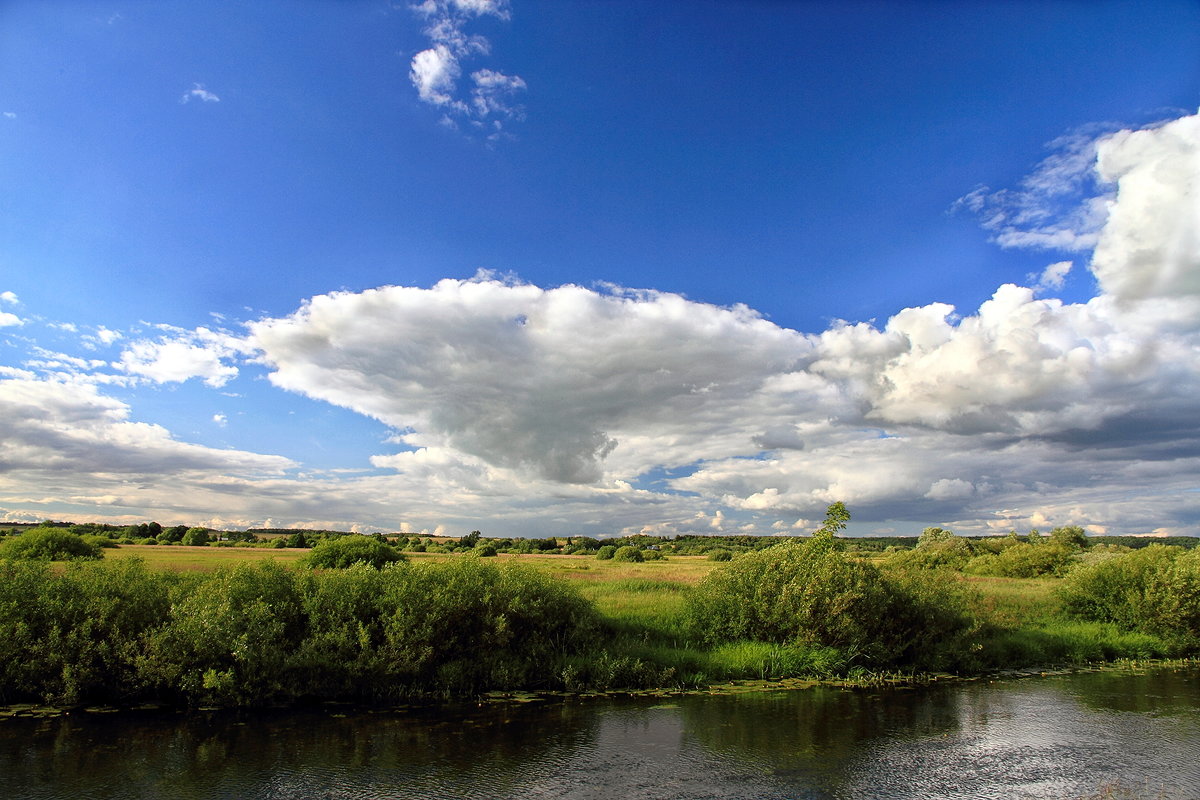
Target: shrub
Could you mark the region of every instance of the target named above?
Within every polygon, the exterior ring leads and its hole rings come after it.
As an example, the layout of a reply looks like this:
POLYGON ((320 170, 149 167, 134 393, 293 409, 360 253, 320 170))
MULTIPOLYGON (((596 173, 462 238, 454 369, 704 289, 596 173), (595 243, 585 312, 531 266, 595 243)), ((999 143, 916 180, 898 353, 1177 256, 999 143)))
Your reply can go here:
POLYGON ((717 562, 728 562, 732 560, 733 555, 729 550, 721 549, 713 549, 707 555, 707 560, 717 562))
POLYGON ((916 578, 905 573, 887 575, 868 563, 854 559, 831 546, 827 536, 746 554, 708 574, 688 596, 685 614, 692 630, 700 640, 713 644, 743 640, 755 640, 782 644, 839 648, 852 660, 862 660, 875 666, 916 661, 923 657, 920 648, 935 639, 952 640, 969 632, 972 622, 964 604, 950 592, 952 576, 916 578))
POLYGON ((137 675, 143 637, 169 615, 168 588, 178 576, 148 571, 139 559, 123 559, 112 562, 72 563, 62 576, 54 576, 44 564, 8 561, 0 563, 0 627, 5 633, 0 638, 0 699, 10 692, 54 703, 75 703, 87 700, 119 701, 134 695, 141 688, 137 675))
POLYGON ((1153 545, 1077 568, 1065 578, 1059 594, 1065 609, 1074 616, 1088 620, 1114 623, 1126 630, 1138 630, 1167 637, 1185 650, 1193 650, 1200 645, 1200 551, 1194 550, 1186 553, 1175 547, 1153 545))
POLYGON ((1093 621, 1114 623, 1126 629, 1140 628, 1150 615, 1146 593, 1152 577, 1162 572, 1182 551, 1159 545, 1152 546, 1078 567, 1065 577, 1057 593, 1066 612, 1075 617, 1093 621))
POLYGON ((7 537, 0 544, 0 559, 21 559, 46 561, 99 559, 103 556, 100 547, 83 539, 81 536, 56 528, 39 527, 30 530, 18 536, 7 537))
POLYGON ((1178 640, 1186 649, 1195 650, 1200 644, 1200 550, 1194 549, 1177 557, 1165 568, 1151 575, 1146 593, 1150 628, 1178 640))
POLYGON ((270 561, 254 566, 244 565, 202 577, 192 584, 184 584, 172 600, 170 621, 147 637, 143 674, 146 683, 159 692, 203 704, 241 705, 265 703, 297 696, 296 688, 300 677, 291 657, 305 637, 307 626, 296 573, 270 561))
POLYGON ((961 570, 972 557, 972 550, 968 541, 940 528, 928 528, 921 536, 920 543, 912 550, 899 551, 889 558, 889 563, 895 566, 913 569, 948 569, 961 570), (939 532, 943 535, 930 536, 931 532, 939 532))
POLYGON ((187 546, 205 546, 209 544, 210 540, 209 532, 205 528, 193 527, 186 531, 180 540, 180 544, 187 546))
POLYGON ((1007 547, 996 555, 976 556, 963 569, 971 574, 1002 577, 1031 578, 1047 575, 1063 575, 1074 562, 1072 550, 1059 544, 1039 544, 1020 543, 1007 547))
POLYGON ((394 548, 382 542, 366 536, 352 535, 321 541, 300 561, 309 566, 319 568, 346 568, 358 563, 364 563, 377 569, 381 568, 387 564, 406 560, 405 556, 394 548))
POLYGON ((626 545, 616 549, 612 557, 614 561, 639 563, 645 560, 643 553, 639 548, 630 545, 626 545))
POLYGON ((82 535, 81 538, 87 543, 103 549, 117 549, 119 545, 117 541, 106 536, 92 534, 90 535, 82 535))
POLYGON ((141 540, 138 544, 145 545, 159 545, 158 539, 152 537, 148 537, 141 540))
POLYGON ((596 558, 599 560, 609 560, 614 558, 617 548, 612 545, 605 545, 600 547, 596 554, 596 558))
POLYGON ((382 633, 395 681, 412 686, 457 691, 528 686, 551 679, 557 661, 593 643, 600 627, 594 607, 570 585, 513 562, 500 565, 478 559, 457 559, 447 562, 420 564, 403 570, 387 569, 383 600, 389 610, 382 633))
POLYGON ((474 554, 480 557, 497 557, 497 552, 496 547, 489 543, 485 543, 475 547, 474 554))

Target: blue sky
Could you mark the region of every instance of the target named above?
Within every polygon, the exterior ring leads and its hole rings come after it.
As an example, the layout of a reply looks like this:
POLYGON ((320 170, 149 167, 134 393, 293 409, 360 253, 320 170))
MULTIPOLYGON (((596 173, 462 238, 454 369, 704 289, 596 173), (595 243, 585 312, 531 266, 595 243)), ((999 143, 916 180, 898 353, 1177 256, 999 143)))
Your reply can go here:
POLYGON ((86 3, 10 0, 0 11, 0 520, 82 519, 524 534, 807 532, 834 499, 851 507, 855 533, 914 533, 934 523, 973 533, 1072 524, 1115 533, 1198 533, 1200 265, 1196 107, 1200 106, 1200 3, 501 2, 497 0, 86 3))

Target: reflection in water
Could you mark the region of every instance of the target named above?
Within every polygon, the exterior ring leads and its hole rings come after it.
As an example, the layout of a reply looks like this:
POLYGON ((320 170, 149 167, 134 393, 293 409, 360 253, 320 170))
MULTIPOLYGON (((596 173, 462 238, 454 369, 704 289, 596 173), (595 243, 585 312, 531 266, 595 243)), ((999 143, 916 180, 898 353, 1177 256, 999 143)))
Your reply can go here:
POLYGON ((50 721, 0 721, 0 798, 583 798, 631 800, 682 798, 980 798, 1080 798, 1114 781, 1144 797, 1200 798, 1200 669, 1140 673, 1101 673, 990 684, 981 682, 921 691, 861 692, 830 689, 648 701, 592 701, 459 709, 364 712, 295 711, 265 714, 165 714, 77 715, 50 721))

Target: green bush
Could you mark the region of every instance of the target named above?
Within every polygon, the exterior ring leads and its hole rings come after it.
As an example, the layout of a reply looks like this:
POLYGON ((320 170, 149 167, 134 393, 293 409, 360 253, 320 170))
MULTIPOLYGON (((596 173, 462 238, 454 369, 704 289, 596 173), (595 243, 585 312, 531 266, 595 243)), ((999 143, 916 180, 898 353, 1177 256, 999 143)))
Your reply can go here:
POLYGON ((296 690, 301 678, 291 658, 308 631, 296 572, 269 561, 255 566, 245 565, 211 574, 184 585, 172 598, 170 621, 147 636, 143 678, 149 687, 163 695, 200 704, 239 705, 270 703, 300 695, 296 690))
POLYGON ((980 555, 970 560, 964 567, 964 571, 974 575, 1021 578, 1033 578, 1048 575, 1064 575, 1074 563, 1074 551, 1060 544, 1032 543, 1020 543, 1007 547, 995 555, 980 555))
POLYGON ((1064 608, 1070 615, 1082 619, 1101 622, 1112 622, 1126 629, 1140 628, 1153 615, 1146 594, 1153 578, 1161 574, 1182 551, 1176 548, 1153 545, 1078 567, 1067 575, 1059 588, 1058 594, 1064 608))
POLYGON ((922 534, 920 543, 914 549, 899 551, 889 557, 889 563, 894 566, 909 569, 946 569, 961 570, 972 557, 972 549, 968 541, 939 528, 931 528, 922 534), (926 535, 931 531, 940 531, 946 535, 926 540, 926 535))
POLYGON ((58 528, 39 527, 30 530, 18 536, 6 537, 0 544, 0 559, 15 559, 49 561, 98 559, 102 557, 101 548, 77 535, 58 528))
POLYGON ((1183 650, 1192 651, 1200 647, 1200 550, 1185 552, 1175 547, 1152 545, 1145 548, 1110 557, 1104 560, 1078 567, 1065 578, 1059 592, 1065 610, 1073 616, 1087 620, 1114 623, 1126 630, 1139 630, 1168 638, 1183 650))
POLYGON ((639 548, 630 545, 626 545, 616 549, 612 557, 614 561, 639 563, 645 560, 643 553, 639 548))
POLYGON ((733 555, 729 550, 721 549, 714 549, 709 551, 706 557, 708 561, 719 562, 728 562, 732 560, 733 555))
POLYGON ((749 640, 810 647, 834 647, 845 653, 848 662, 857 661, 873 666, 922 662, 930 657, 927 644, 934 641, 959 642, 974 626, 965 602, 957 593, 958 582, 951 575, 918 577, 905 573, 887 574, 832 547, 828 537, 817 537, 801 542, 791 542, 771 549, 746 554, 708 574, 689 595, 685 612, 690 627, 699 640, 713 644, 749 640))
POLYGON ((363 563, 378 569, 388 564, 406 560, 405 556, 394 548, 378 540, 366 536, 351 535, 332 539, 327 539, 317 544, 308 555, 304 556, 301 562, 311 567, 333 569, 347 568, 354 564, 363 563))
POLYGON ((1200 648, 1200 550, 1193 549, 1177 557, 1164 569, 1151 576, 1146 592, 1150 628, 1169 636, 1178 641, 1190 652, 1200 648))
POLYGON ((474 549, 474 554, 480 557, 497 557, 497 550, 494 545, 488 543, 477 545, 474 549))
POLYGON ((211 540, 208 530, 194 526, 186 531, 180 540, 180 544, 187 546, 207 546, 211 540))
POLYGON ((138 543, 142 545, 155 546, 159 545, 158 539, 152 537, 148 537, 143 539, 138 543))
POLYGON ((536 570, 512 563, 497 564, 477 559, 456 559, 446 562, 416 565, 405 570, 386 570, 387 581, 382 599, 392 611, 386 616, 382 633, 396 683, 455 692, 547 685, 557 671, 553 666, 561 659, 595 643, 600 628, 594 607, 569 584, 555 580, 536 570))
POLYGON ((604 545, 599 548, 596 554, 596 558, 599 560, 609 560, 614 558, 617 548, 612 545, 604 545))
POLYGON ((92 535, 82 535, 81 538, 87 543, 99 548, 106 549, 116 549, 119 545, 117 541, 106 536, 90 534, 92 535))
POLYGON ((139 559, 121 559, 110 563, 98 562, 70 564, 64 574, 55 577, 44 563, 0 561, 0 662, 0 702, 32 697, 45 702, 70 704, 85 701, 119 702, 135 696, 142 687, 139 676, 143 638, 170 615, 168 587, 181 579, 172 574, 149 572, 139 559))

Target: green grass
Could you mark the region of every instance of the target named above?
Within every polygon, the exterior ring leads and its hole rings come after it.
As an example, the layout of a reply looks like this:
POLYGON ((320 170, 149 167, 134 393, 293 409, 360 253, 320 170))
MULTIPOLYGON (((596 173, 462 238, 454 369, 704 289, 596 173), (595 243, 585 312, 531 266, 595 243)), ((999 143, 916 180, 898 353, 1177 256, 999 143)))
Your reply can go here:
POLYGON ((283 564, 293 564, 311 551, 304 549, 251 548, 171 545, 122 545, 118 548, 105 550, 105 559, 109 560, 133 557, 141 558, 150 569, 180 572, 210 572, 223 567, 229 567, 245 563, 258 563, 271 558, 283 564))
MULTIPOLYGON (((837 651, 820 648, 789 647, 760 642, 737 642, 710 648, 699 646, 682 621, 687 591, 720 564, 699 556, 672 556, 666 560, 638 563, 603 561, 587 556, 501 554, 496 560, 519 562, 571 583, 594 604, 611 635, 602 655, 579 668, 607 674, 611 685, 665 681, 672 685, 701 685, 706 681, 792 677, 829 677, 846 666, 837 651)), ((976 668, 987 670, 1176 656, 1169 645, 1153 635, 1123 631, 1113 625, 1073 621, 1064 615, 1055 593, 1059 578, 1030 579, 968 576, 965 581, 976 594, 974 611, 981 623, 976 668)), ((228 566, 271 559, 286 565, 294 564, 310 551, 295 549, 126 545, 105 551, 106 560, 139 556, 150 569, 180 572, 205 572, 228 566)), ((412 561, 444 561, 465 556, 452 554, 407 553, 412 561)))

